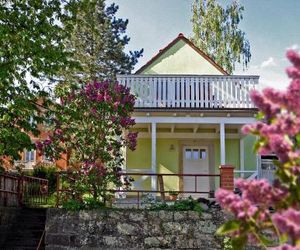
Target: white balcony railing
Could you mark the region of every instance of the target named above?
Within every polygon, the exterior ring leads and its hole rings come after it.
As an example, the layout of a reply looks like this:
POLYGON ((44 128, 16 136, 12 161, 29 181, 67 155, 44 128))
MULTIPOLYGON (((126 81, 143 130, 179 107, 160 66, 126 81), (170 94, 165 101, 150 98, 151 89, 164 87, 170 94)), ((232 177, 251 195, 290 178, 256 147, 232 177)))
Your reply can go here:
POLYGON ((131 88, 131 92, 136 95, 137 98, 135 106, 137 108, 196 108, 219 109, 234 108, 238 109, 249 108, 254 108, 254 106, 250 99, 249 94, 250 91, 257 88, 258 84, 258 76, 229 76, 207 75, 198 76, 192 75, 118 75, 117 78, 119 82, 126 86, 131 88))

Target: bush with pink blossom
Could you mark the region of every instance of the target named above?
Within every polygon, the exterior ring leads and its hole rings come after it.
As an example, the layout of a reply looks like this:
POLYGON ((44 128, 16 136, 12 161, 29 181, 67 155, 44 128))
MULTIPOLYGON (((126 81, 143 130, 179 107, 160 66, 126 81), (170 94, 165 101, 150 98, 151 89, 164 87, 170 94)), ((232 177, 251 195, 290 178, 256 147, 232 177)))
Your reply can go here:
POLYGON ((132 150, 135 150, 137 134, 128 130, 136 123, 130 116, 133 111, 135 99, 128 88, 118 83, 96 82, 87 84, 81 87, 75 88, 69 93, 58 93, 61 100, 60 104, 53 104, 53 111, 50 118, 52 130, 53 131, 47 140, 36 142, 37 149, 53 159, 61 159, 63 153, 67 154, 69 166, 73 166, 73 172, 69 174, 71 177, 65 179, 72 194, 72 199, 76 198, 78 202, 84 202, 84 197, 87 197, 95 202, 104 203, 108 198, 112 194, 106 190, 116 187, 128 188, 130 181, 121 177, 121 169, 124 159, 122 152, 122 148, 127 147, 132 150))
POLYGON ((252 134, 259 137, 254 148, 261 154, 268 154, 275 153, 279 159, 275 162, 277 166, 275 183, 270 184, 265 180, 237 180, 235 184, 241 191, 242 195, 239 196, 229 191, 220 189, 217 193, 216 197, 222 208, 230 212, 234 215, 235 219, 227 222, 217 230, 219 234, 231 236, 233 249, 243 249, 248 241, 260 245, 265 248, 272 247, 277 250, 282 249, 300 249, 300 55, 293 51, 288 51, 287 56, 293 65, 287 69, 287 74, 292 80, 286 91, 279 91, 268 87, 261 92, 257 91, 251 91, 251 98, 259 110, 258 119, 256 123, 247 125, 243 127, 244 134, 252 134))

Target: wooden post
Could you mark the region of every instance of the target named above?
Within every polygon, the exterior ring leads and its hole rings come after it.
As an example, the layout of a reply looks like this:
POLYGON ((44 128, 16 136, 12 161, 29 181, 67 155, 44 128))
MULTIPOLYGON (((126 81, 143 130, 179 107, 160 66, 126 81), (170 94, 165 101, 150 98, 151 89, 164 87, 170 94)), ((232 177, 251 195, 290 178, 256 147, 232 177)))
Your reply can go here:
POLYGON ((56 207, 60 206, 59 205, 60 199, 60 173, 56 173, 56 207))
POLYGON ((18 192, 17 190, 18 194, 18 200, 19 206, 23 206, 24 204, 24 189, 23 176, 21 175, 18 179, 18 186, 17 188, 18 192))
POLYGON ((163 176, 160 174, 158 174, 158 179, 159 187, 161 195, 162 200, 165 201, 165 196, 164 187, 163 176))
POLYGON ((219 167, 220 171, 220 188, 233 191, 234 189, 234 167, 231 165, 222 165, 219 167))

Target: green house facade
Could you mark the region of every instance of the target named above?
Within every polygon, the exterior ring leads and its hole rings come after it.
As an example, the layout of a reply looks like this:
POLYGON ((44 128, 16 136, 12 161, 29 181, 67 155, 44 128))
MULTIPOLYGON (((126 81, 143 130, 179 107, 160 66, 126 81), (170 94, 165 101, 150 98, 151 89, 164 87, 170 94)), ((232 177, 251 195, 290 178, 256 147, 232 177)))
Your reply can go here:
MULTIPOLYGON (((118 81, 129 87, 136 97, 134 116, 136 124, 133 130, 139 132, 137 147, 135 151, 126 150, 126 171, 132 173, 183 174, 181 177, 169 175, 164 176, 163 183, 165 190, 196 191, 212 191, 219 187, 219 178, 215 176, 207 176, 218 174, 220 165, 234 165, 236 177, 255 178, 257 175, 260 161, 258 156, 253 152, 255 137, 242 135, 241 129, 244 124, 255 122, 256 108, 250 100, 249 93, 252 89, 258 88, 258 76, 248 76, 230 75, 180 33, 176 38, 133 75, 118 75, 118 81), (191 175, 200 175, 196 177, 191 175)), ((135 188, 157 190, 158 183, 157 176, 140 176, 135 179, 135 188)))

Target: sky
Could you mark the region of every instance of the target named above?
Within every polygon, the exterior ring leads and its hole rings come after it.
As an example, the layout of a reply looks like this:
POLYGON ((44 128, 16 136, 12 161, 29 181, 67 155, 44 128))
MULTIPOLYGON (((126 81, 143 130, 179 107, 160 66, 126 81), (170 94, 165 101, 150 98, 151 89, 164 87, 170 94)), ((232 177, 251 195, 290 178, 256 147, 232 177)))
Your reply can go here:
MULTIPOLYGON (((241 66, 236 67, 234 74, 256 75, 260 75, 260 83, 262 87, 271 86, 276 88, 283 89, 288 85, 289 79, 286 77, 285 70, 289 63, 284 56, 289 47, 300 51, 300 0, 238 0, 246 8, 243 14, 244 18, 240 24, 240 28, 246 33, 246 37, 250 41, 252 58, 247 70, 244 72, 241 66)), ((107 0, 106 4, 116 3, 119 7, 117 17, 129 19, 127 34, 131 39, 126 49, 127 51, 144 49, 143 57, 139 59, 139 63, 136 65, 135 70, 141 67, 161 49, 181 33, 188 37, 192 36, 192 25, 190 21, 192 13, 191 8, 193 0, 107 0)), ((223 5, 231 4, 232 0, 218 0, 223 5)))

